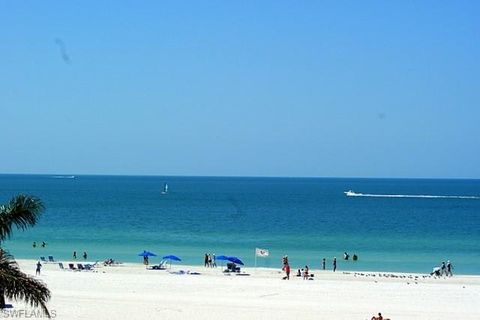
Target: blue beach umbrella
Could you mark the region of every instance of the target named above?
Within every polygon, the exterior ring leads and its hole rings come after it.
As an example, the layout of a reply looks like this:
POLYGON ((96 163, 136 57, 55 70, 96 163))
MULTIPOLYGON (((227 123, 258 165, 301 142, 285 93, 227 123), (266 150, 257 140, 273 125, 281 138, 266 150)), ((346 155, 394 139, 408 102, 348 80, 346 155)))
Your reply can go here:
POLYGON ((168 256, 163 256, 162 259, 167 260, 180 261, 182 260, 178 257, 174 255, 166 255, 168 256))
POLYGON ((157 256, 156 254, 145 250, 143 252, 138 254, 138 256, 148 257, 151 256, 157 256))
POLYGON ((243 265, 245 264, 238 258, 236 257, 228 257, 228 260, 236 264, 243 265))
POLYGON ((216 259, 216 260, 220 260, 229 261, 229 257, 228 256, 220 255, 221 256, 217 256, 216 259))
POLYGON ((178 257, 174 255, 166 255, 168 256, 163 256, 162 259, 165 260, 169 261, 170 267, 171 268, 172 261, 180 261, 182 260, 178 257))
POLYGON ((218 260, 227 261, 235 263, 235 264, 244 265, 244 264, 239 258, 231 256, 227 256, 222 255, 218 256, 217 255, 216 260, 218 260))
POLYGON ((216 260, 218 261, 222 261, 222 269, 223 267, 223 261, 230 261, 228 256, 220 255, 221 256, 216 256, 216 260))

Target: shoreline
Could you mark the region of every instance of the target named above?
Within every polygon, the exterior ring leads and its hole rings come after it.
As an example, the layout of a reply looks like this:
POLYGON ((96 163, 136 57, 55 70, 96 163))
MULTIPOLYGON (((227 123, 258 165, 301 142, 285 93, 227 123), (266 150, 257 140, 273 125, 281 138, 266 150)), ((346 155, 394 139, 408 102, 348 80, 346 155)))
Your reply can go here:
MULTIPOLYGON (((316 268, 309 268, 310 272, 327 275, 328 274, 387 274, 397 276, 425 276, 435 278, 428 273, 391 271, 367 270, 338 270, 334 272, 330 269, 323 270, 316 268)), ((177 263, 172 263, 172 268, 176 269, 209 270, 221 270, 222 264, 217 264, 217 268, 208 267, 208 268, 201 265, 197 265, 177 263)), ((54 265, 58 266, 59 261, 65 265, 69 263, 78 264, 78 263, 85 264, 94 264, 96 263, 103 266, 103 261, 97 260, 99 261, 83 260, 80 259, 76 260, 67 259, 63 260, 55 260, 55 262, 42 262, 42 265, 54 265)), ((263 270, 264 272, 268 271, 273 273, 276 272, 284 274, 280 267, 276 268, 270 267, 249 267, 240 266, 242 271, 246 271, 251 272, 257 270, 263 270)), ((147 266, 139 262, 121 262, 120 264, 110 268, 127 267, 142 269, 146 269, 147 266)), ((476 278, 480 279, 480 275, 474 274, 461 274, 453 273, 453 277, 444 276, 436 277, 439 278, 454 278, 458 277, 465 278, 476 278)), ((16 260, 18 264, 26 265, 27 264, 35 265, 40 260, 19 258, 14 260, 16 260)), ((296 272, 298 268, 293 268, 292 266, 291 271, 292 276, 296 272)), ((158 265, 158 263, 150 263, 148 266, 158 265)), ((222 268, 225 268, 226 264, 225 262, 222 268)))
MULTIPOLYGON (((469 281, 480 284, 480 275, 465 275, 455 274, 451 277, 445 276, 432 276, 428 274, 403 272, 365 271, 358 271, 338 270, 334 272, 330 270, 310 269, 310 274, 314 274, 313 280, 327 281, 330 280, 350 280, 355 281, 370 280, 374 281, 379 279, 384 280, 400 282, 409 282, 417 280, 426 283, 436 283, 440 281, 446 281, 449 283, 462 283, 469 281)), ((112 266, 105 266, 99 262, 92 273, 117 274, 135 272, 140 275, 147 274, 176 272, 183 271, 187 274, 190 272, 196 272, 206 276, 236 276, 236 273, 223 273, 226 266, 219 265, 215 268, 193 265, 173 264, 166 269, 158 270, 150 270, 146 268, 157 264, 150 264, 147 266, 141 263, 137 263, 127 262, 112 266)), ((286 273, 279 268, 253 267, 241 267, 240 275, 247 275, 251 278, 264 279, 273 279, 282 280, 286 273)), ((42 263, 42 270, 46 269, 50 271, 77 273, 81 271, 72 272, 72 270, 68 270, 68 264, 73 263, 76 267, 78 263, 83 264, 93 264, 96 262, 88 261, 82 261, 65 260, 61 261, 42 263), (61 270, 58 263, 62 262, 66 270, 61 270)), ((30 274, 34 274, 35 266, 38 260, 28 259, 18 259, 17 262, 22 270, 30 274)), ((290 276, 290 280, 304 280, 296 275, 297 269, 292 269, 290 276)))

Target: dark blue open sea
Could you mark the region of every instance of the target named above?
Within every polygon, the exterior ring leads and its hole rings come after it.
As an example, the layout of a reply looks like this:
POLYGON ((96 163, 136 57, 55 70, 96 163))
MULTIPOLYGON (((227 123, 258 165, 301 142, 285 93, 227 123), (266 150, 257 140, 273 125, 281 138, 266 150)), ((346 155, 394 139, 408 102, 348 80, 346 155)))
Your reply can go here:
POLYGON ((27 231, 15 233, 14 237, 4 244, 16 258, 35 258, 52 254, 58 259, 70 259, 74 249, 80 254, 87 250, 90 260, 102 260, 110 257, 121 261, 142 262, 137 254, 145 248, 160 255, 173 254, 180 256, 185 264, 202 264, 205 252, 239 256, 247 266, 253 266, 255 247, 267 249, 271 252, 269 258, 258 258, 258 266, 280 268, 282 255, 288 254, 292 267, 306 265, 319 269, 322 257, 327 258, 327 267, 331 267, 332 257, 337 256, 339 270, 360 270, 430 272, 433 267, 448 259, 452 261, 455 273, 480 275, 480 180, 357 179, 297 178, 256 178, 125 176, 77 176, 73 179, 48 175, 0 175, 0 202, 4 203, 17 193, 31 194, 42 198, 47 209, 37 226, 27 231), (342 261, 343 251, 359 255, 359 261, 342 261), (47 248, 32 248, 32 241, 47 241, 47 248), (343 192, 350 189, 368 196, 348 197, 343 192), (162 194, 164 183, 168 183, 168 194, 162 194), (404 195, 426 195, 429 197, 401 197, 404 195), (375 195, 397 195, 394 197, 379 197, 375 195), (435 196, 461 196, 448 198, 435 196))

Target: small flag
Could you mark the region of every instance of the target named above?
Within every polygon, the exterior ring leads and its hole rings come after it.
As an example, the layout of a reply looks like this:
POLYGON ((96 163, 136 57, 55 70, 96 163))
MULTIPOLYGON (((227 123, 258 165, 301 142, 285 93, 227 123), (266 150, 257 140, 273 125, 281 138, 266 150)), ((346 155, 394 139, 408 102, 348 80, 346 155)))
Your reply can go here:
POLYGON ((269 256, 269 251, 266 249, 264 249, 256 248, 256 256, 262 257, 266 257, 269 256))

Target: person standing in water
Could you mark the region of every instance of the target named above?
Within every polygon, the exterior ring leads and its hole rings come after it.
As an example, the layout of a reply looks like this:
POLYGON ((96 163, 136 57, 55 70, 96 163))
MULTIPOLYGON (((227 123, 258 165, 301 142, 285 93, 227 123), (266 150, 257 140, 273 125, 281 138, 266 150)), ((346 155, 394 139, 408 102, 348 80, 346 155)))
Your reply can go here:
POLYGON ((337 267, 337 264, 336 257, 334 257, 333 262, 333 272, 335 272, 337 267))
POLYGON ((76 259, 77 259, 77 255, 76 251, 73 251, 73 258, 76 259))
POLYGON ((88 259, 87 258, 87 253, 88 252, 84 251, 83 256, 84 260, 88 259))

